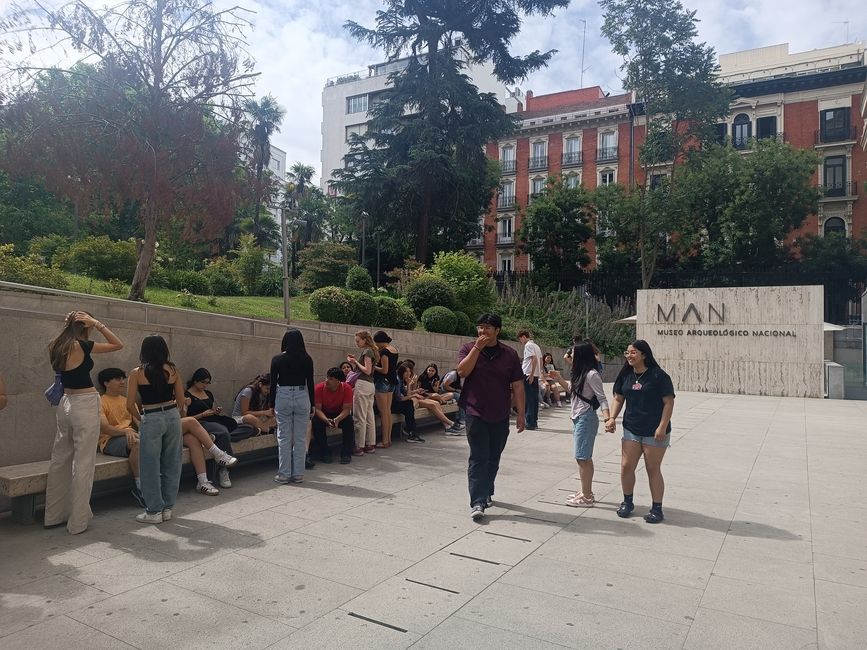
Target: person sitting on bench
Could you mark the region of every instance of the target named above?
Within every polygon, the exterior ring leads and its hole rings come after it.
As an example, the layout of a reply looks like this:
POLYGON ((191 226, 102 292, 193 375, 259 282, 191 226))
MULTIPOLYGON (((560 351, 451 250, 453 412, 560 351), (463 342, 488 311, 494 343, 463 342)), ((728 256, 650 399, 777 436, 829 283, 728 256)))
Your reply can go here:
POLYGON ((327 442, 326 428, 340 428, 342 432, 342 442, 339 462, 346 464, 350 463, 355 445, 353 419, 351 413, 353 401, 353 388, 345 382, 346 376, 340 368, 334 367, 327 371, 325 381, 317 384, 314 389, 314 416, 312 420, 313 441, 312 446, 313 456, 322 462, 331 463, 331 454, 327 442))
POLYGON ((110 367, 98 372, 97 381, 103 392, 100 402, 101 407, 100 422, 100 433, 98 441, 98 450, 103 454, 115 457, 128 458, 135 485, 131 489, 132 494, 139 506, 145 507, 141 491, 139 468, 139 435, 133 425, 132 418, 127 409, 126 386, 126 373, 123 369, 110 367))

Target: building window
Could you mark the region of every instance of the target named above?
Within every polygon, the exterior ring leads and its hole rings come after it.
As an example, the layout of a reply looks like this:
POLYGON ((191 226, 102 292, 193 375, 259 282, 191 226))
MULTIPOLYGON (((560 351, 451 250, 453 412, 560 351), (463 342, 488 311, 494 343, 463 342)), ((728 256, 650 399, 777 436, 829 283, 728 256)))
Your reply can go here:
POLYGON ((544 191, 546 182, 544 178, 538 177, 532 179, 531 184, 531 195, 535 197, 539 195, 544 191))
POLYGON ((616 183, 616 172, 613 170, 602 170, 599 175, 599 186, 607 186, 616 183))
POLYGON ((651 174, 650 179, 650 190, 656 190, 662 186, 668 174, 651 174))
POLYGON ((497 244, 508 244, 513 243, 513 217, 508 217, 499 220, 497 234, 497 244))
POLYGON ((532 143, 531 156, 529 163, 529 169, 546 169, 548 164, 547 155, 547 141, 537 141, 532 143))
POLYGON ((608 161, 617 159, 617 135, 616 131, 608 131, 600 134, 600 147, 597 153, 597 161, 608 161))
POLYGON ((773 139, 777 137, 777 116, 768 116, 766 117, 761 117, 756 120, 756 137, 758 140, 767 139, 773 139))
POLYGON ((842 156, 825 157, 824 164, 824 171, 823 175, 824 183, 824 195, 832 197, 839 196, 844 196, 846 193, 846 158, 842 156))
POLYGON ((737 149, 744 149, 748 148, 750 139, 752 135, 752 125, 748 115, 742 113, 737 115, 734 119, 732 127, 732 144, 737 149))
POLYGON ((565 139, 562 164, 569 165, 580 164, 582 161, 582 140, 580 136, 570 136, 565 139))
POLYGON ((511 273, 513 270, 513 259, 511 255, 507 256, 499 256, 499 261, 498 268, 501 273, 511 273))
POLYGON ((358 124, 345 127, 345 136, 346 142, 350 142, 353 135, 364 135, 367 131, 367 124, 358 124))
POLYGON ((568 188, 574 189, 579 187, 581 180, 580 176, 577 174, 570 174, 565 177, 565 186, 568 188))
POLYGON ((824 231, 824 236, 836 233, 845 236, 846 234, 846 226, 844 220, 839 217, 830 217, 825 221, 823 229, 824 231))
POLYGON ((822 142, 836 142, 844 140, 854 139, 854 134, 850 134, 850 108, 837 108, 835 109, 825 110, 820 112, 820 133, 822 142))
POLYGON ((503 209, 512 207, 515 203, 514 183, 510 181, 502 183, 498 200, 498 208, 503 209))
POLYGON ((346 102, 346 112, 349 114, 362 112, 366 112, 368 108, 368 96, 365 94, 355 96, 347 97, 346 102))
POLYGON ((513 173, 516 169, 515 147, 509 145, 501 148, 500 155, 500 160, 502 171, 505 173, 513 173))

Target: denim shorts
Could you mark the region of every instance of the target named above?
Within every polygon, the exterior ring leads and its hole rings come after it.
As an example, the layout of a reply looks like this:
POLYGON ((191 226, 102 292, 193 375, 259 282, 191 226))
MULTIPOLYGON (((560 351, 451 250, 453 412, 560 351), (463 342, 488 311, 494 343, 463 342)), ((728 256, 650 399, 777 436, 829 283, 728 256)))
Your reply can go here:
POLYGON ((102 453, 106 455, 117 457, 129 457, 130 453, 130 449, 125 435, 121 436, 116 436, 111 438, 107 441, 102 453))
POLYGON ((588 460, 592 459, 594 445, 599 426, 599 421, 597 413, 591 410, 574 419, 573 420, 573 441, 574 455, 577 460, 588 460))
POLYGON ((662 441, 656 440, 654 436, 637 436, 624 427, 623 431, 622 440, 637 442, 644 446, 648 446, 662 448, 668 448, 670 445, 670 439, 671 435, 669 432, 662 441))
POLYGON ((396 386, 390 383, 388 379, 387 379, 381 375, 377 375, 374 380, 375 392, 378 393, 390 393, 395 391, 396 386))

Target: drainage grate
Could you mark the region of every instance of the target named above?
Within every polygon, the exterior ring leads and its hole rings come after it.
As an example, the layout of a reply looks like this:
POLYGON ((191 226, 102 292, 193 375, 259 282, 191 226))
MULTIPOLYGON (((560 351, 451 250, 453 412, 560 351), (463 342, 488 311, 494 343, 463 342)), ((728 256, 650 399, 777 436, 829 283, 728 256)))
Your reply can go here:
POLYGON ((493 561, 475 557, 461 554, 452 552, 451 551, 450 555, 463 558, 477 561, 494 565, 500 565, 501 563, 493 561))
POLYGON ((532 542, 533 540, 518 537, 497 533, 485 531, 485 534, 500 537, 511 539, 524 542, 532 542))
POLYGON ((405 634, 408 630, 374 619, 352 612, 348 612, 348 615, 353 617, 359 619, 382 626, 405 634))
POLYGON ((457 595, 461 593, 457 591, 435 585, 414 580, 407 578, 405 578, 406 581, 411 583, 420 585, 428 587, 457 595))

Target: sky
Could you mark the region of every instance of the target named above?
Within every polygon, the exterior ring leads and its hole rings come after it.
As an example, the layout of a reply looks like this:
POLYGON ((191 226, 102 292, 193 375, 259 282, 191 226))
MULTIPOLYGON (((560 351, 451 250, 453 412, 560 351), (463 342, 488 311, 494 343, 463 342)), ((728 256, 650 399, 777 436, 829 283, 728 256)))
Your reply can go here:
MULTIPOLYGON (((254 26, 248 32, 249 49, 261 74, 256 89, 258 96, 272 94, 287 113, 281 128, 271 141, 286 152, 290 165, 298 160, 320 171, 321 125, 321 93, 327 78, 365 69, 370 64, 384 60, 383 54, 353 40, 342 26, 348 19, 373 28, 376 11, 383 8, 383 0, 213 0, 221 7, 241 6, 251 11, 246 14, 254 26)), ((718 54, 788 42, 793 53, 849 42, 867 40, 867 15, 861 0, 708 0, 682 0, 687 8, 697 11, 699 38, 715 48, 718 54)), ((620 59, 611 52, 609 43, 601 36, 602 14, 595 0, 573 0, 567 9, 558 11, 555 16, 527 18, 511 47, 513 54, 558 49, 547 68, 534 73, 519 85, 523 91, 532 90, 536 95, 579 87, 583 31, 586 20, 586 42, 584 56, 584 86, 600 85, 606 92, 623 92, 619 74, 620 59)), ((103 6, 105 0, 85 0, 93 7, 103 6)), ((48 4, 60 4, 61 0, 48 0, 48 4)), ((10 0, 0 0, 2 9, 10 0)))

